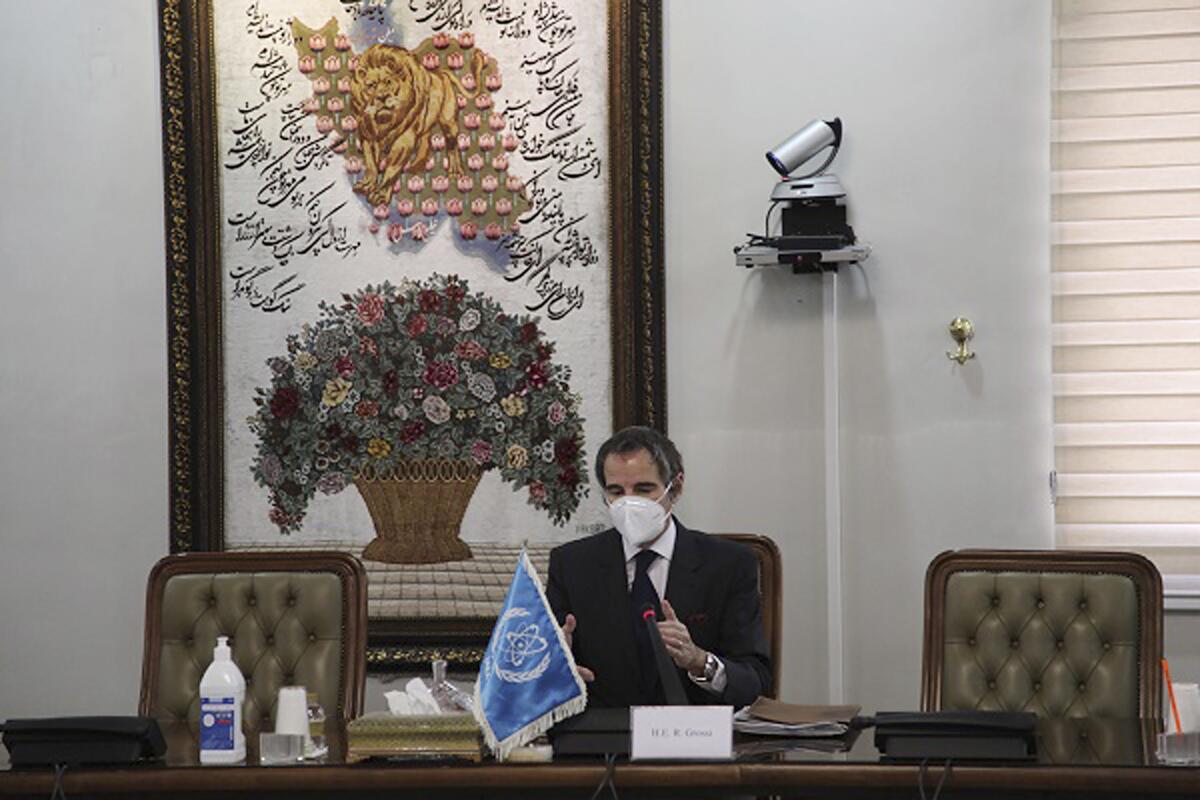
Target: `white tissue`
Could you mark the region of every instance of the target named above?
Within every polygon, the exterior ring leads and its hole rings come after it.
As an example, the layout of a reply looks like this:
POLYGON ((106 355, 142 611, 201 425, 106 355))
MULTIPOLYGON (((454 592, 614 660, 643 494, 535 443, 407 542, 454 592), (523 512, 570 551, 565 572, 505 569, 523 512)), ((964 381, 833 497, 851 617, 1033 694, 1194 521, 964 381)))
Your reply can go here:
POLYGON ((441 710, 431 691, 420 678, 413 678, 406 685, 406 692, 414 713, 436 715, 441 715, 441 710))
POLYGON ((420 678, 414 678, 406 684, 405 691, 392 690, 384 694, 390 712, 395 715, 440 715, 442 712, 430 690, 420 678))
POLYGON ((411 706, 408 697, 403 691, 393 690, 385 693, 385 697, 390 712, 395 715, 408 715, 412 714, 411 706))

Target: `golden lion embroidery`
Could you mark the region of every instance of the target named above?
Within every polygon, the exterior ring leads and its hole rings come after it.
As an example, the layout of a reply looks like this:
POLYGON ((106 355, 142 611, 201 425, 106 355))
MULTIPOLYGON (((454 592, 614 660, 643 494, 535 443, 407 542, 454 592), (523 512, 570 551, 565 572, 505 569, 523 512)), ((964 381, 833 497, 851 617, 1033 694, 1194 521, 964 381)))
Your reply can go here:
MULTIPOLYGON (((413 54, 402 48, 386 45, 374 45, 363 54, 350 83, 352 106, 361 116, 359 130, 366 171, 355 189, 366 194, 372 203, 386 202, 388 189, 402 173, 422 170, 433 153, 431 136, 439 132, 445 141, 456 141, 460 132, 456 99, 464 90, 455 73, 442 65, 432 71, 420 65, 413 54)), ((476 85, 481 84, 485 57, 474 49, 470 54, 472 75, 476 85)), ((463 172, 461 156, 456 148, 447 152, 449 176, 456 177, 463 172)))
POLYGON ((506 129, 506 118, 494 109, 494 93, 503 86, 497 62, 475 46, 473 34, 434 34, 412 50, 389 44, 375 44, 355 55, 348 34, 339 32, 335 18, 317 31, 293 21, 299 71, 310 79, 314 95, 304 101, 304 110, 315 118, 316 130, 329 138, 331 148, 344 157, 346 171, 356 178, 353 190, 365 196, 375 216, 372 231, 384 229, 390 241, 426 239, 431 219, 443 212, 456 219, 460 237, 473 240, 479 233, 492 240, 519 229, 518 219, 530 206, 522 179, 509 171, 509 155, 520 147, 520 140, 506 129))

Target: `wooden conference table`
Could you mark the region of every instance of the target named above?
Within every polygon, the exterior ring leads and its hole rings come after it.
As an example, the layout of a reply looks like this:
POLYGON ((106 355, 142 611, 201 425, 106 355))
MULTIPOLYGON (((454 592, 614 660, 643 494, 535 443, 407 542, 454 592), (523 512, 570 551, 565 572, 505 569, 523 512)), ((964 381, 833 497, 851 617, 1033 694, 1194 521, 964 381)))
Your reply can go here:
MULTIPOLYGON (((946 772, 941 764, 886 763, 875 750, 870 730, 845 743, 739 737, 734 761, 680 764, 617 761, 612 776, 620 798, 765 796, 840 798, 919 798, 918 780, 923 780, 927 798, 944 778, 941 798, 1200 797, 1200 767, 1157 766, 1154 755, 1155 720, 1104 721, 1050 720, 1040 726, 1038 761, 1019 764, 952 764, 946 772)), ((575 758, 540 764, 418 760, 345 763, 342 736, 331 729, 330 756, 322 763, 288 766, 257 766, 256 737, 248 737, 251 752, 246 765, 219 767, 198 765, 194 732, 183 726, 163 729, 169 745, 165 763, 119 768, 69 768, 62 782, 66 797, 170 797, 174 798, 287 797, 399 798, 403 797, 590 798, 607 776, 604 760, 575 758)), ((0 750, 0 797, 50 797, 54 786, 53 770, 10 769, 5 751, 0 750)), ((614 797, 607 788, 597 797, 614 797)))

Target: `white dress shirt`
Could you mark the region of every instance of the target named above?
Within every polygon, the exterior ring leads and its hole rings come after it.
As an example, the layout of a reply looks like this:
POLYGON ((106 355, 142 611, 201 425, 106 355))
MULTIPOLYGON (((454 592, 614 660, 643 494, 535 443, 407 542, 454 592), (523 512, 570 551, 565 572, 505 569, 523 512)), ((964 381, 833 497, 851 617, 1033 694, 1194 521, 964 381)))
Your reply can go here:
MULTIPOLYGON (((632 545, 622 537, 622 542, 626 561, 627 591, 631 591, 636 572, 635 556, 643 549, 650 549, 660 557, 655 559, 647 570, 647 575, 660 599, 666 598, 666 586, 677 537, 676 525, 672 516, 665 531, 647 548, 641 548, 632 545)), ((718 668, 712 682, 700 682, 688 671, 688 676, 697 685, 713 693, 719 694, 724 690, 726 683, 725 664, 717 657, 718 668)))

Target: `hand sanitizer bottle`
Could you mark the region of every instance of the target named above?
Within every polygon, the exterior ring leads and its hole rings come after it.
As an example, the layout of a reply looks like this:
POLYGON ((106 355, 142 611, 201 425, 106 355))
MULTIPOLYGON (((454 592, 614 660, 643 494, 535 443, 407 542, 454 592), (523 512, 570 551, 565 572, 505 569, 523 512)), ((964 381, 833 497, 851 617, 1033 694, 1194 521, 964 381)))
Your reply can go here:
POLYGON ((232 659, 227 637, 219 635, 214 651, 213 661, 203 675, 200 685, 200 760, 202 764, 221 764, 238 763, 245 759, 246 748, 242 726, 243 704, 245 696, 245 679, 232 659))

